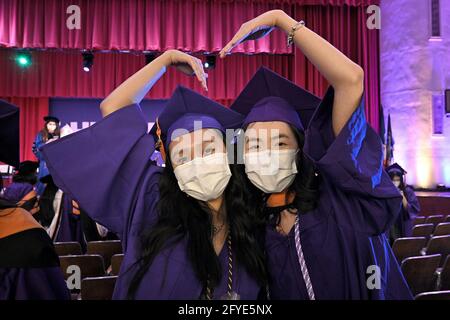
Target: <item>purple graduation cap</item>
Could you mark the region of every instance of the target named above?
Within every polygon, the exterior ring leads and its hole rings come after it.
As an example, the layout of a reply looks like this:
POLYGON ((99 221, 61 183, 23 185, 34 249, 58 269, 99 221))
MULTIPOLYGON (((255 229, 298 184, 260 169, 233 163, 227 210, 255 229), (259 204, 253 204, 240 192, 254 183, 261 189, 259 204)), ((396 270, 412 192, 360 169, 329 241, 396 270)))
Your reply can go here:
POLYGON ((174 92, 152 128, 149 132, 157 137, 160 132, 160 137, 166 148, 172 140, 183 134, 182 130, 174 131, 178 129, 185 129, 188 133, 193 131, 198 128, 194 126, 194 122, 201 121, 201 129, 210 128, 217 129, 224 133, 226 129, 235 129, 240 127, 244 117, 240 114, 227 108, 220 104, 192 90, 182 86, 178 86, 174 92))
MULTIPOLYGON (((6 187, 2 198, 5 200, 10 202, 16 204, 21 200, 29 193, 34 190, 33 189, 33 185, 32 185, 28 183, 13 183, 6 187)), ((30 208, 26 208, 27 211, 30 208)))
POLYGON ((1 162, 17 167, 20 161, 19 158, 19 108, 3 100, 0 100, 0 162, 1 162))
POLYGON ((394 174, 400 176, 406 175, 407 171, 401 167, 398 163, 395 163, 386 168, 386 172, 390 174, 394 174))
POLYGON ((236 111, 246 116, 243 125, 243 129, 250 123, 255 122, 282 121, 290 124, 301 131, 304 131, 321 99, 292 82, 269 69, 265 67, 261 67, 255 74, 232 104, 231 109, 236 111))

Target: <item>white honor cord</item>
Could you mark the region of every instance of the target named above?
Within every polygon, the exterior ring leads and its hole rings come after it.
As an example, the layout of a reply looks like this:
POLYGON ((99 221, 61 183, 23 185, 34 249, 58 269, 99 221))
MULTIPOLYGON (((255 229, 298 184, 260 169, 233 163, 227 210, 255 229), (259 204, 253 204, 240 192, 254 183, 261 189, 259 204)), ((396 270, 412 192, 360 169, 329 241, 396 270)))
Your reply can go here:
POLYGON ((315 297, 313 288, 304 256, 302 249, 300 238, 299 221, 299 215, 297 215, 295 223, 295 243, 297 254, 298 257, 302 275, 306 286, 308 294, 310 300, 315 300, 315 297))

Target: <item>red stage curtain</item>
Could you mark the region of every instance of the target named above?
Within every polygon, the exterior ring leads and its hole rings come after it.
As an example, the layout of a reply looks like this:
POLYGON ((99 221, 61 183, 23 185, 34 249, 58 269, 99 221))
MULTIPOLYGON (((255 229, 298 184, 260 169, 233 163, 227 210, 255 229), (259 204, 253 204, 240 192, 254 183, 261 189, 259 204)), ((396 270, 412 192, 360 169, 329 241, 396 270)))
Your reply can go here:
MULTIPOLYGON (((379 76, 379 32, 376 30, 369 30, 366 26, 367 17, 365 8, 361 6, 357 7, 339 6, 334 7, 312 6, 303 6, 297 5, 295 9, 295 16, 297 20, 304 19, 307 23, 308 27, 326 39, 346 55, 361 66, 362 66, 365 72, 365 84, 366 114, 367 120, 377 132, 379 129, 379 105, 380 101, 379 76)), ((294 71, 294 81, 312 92, 322 97, 325 92, 328 85, 325 79, 320 75, 318 71, 304 56, 298 49, 295 53, 294 71)))
MULTIPOLYGON (((77 47, 80 42, 88 48, 136 48, 142 17, 136 12, 150 12, 151 2, 165 8, 155 9, 164 24, 176 26, 170 30, 160 30, 160 24, 152 28, 153 20, 144 15, 146 32, 155 32, 151 36, 146 33, 144 38, 155 40, 152 49, 177 47, 185 50, 202 51, 216 51, 221 48, 242 22, 258 13, 267 10, 270 5, 285 7, 297 19, 304 19, 310 28, 328 40, 345 54, 365 69, 366 113, 369 123, 378 130, 379 82, 379 61, 378 30, 368 30, 365 25, 368 16, 365 5, 380 1, 334 0, 300 1, 178 1, 153 2, 145 1, 79 1, 74 3, 90 6, 84 18, 90 20, 100 8, 109 8, 95 19, 95 29, 91 23, 76 36, 67 37, 64 32, 40 26, 42 20, 48 24, 59 21, 54 12, 66 5, 67 1, 46 0, 45 19, 36 20, 32 16, 42 16, 42 3, 17 1, 21 6, 16 6, 10 1, 0 2, 0 9, 8 10, 9 16, 14 17, 21 9, 24 13, 21 19, 9 20, 7 16, 0 14, 0 27, 6 28, 0 35, 0 43, 11 45, 77 47), (189 23, 181 21, 173 22, 173 12, 189 12, 189 23), (215 29, 201 23, 202 19, 210 19, 209 24, 214 23, 215 29), (128 16, 137 17, 131 26, 128 16), (105 31, 103 40, 94 38, 105 31), (120 8, 121 18, 113 19, 120 8), (250 12, 248 17, 242 12, 250 12), (121 39, 128 42, 120 44, 121 39), (136 10, 140 6, 144 11, 136 10), (97 18, 102 22, 97 25, 97 18), (12 24, 7 26, 5 20, 12 24), (105 25, 109 28, 106 32, 105 25)), ((129 76, 144 65, 144 58, 142 54, 112 52, 95 54, 94 65, 90 74, 81 70, 82 60, 79 50, 32 52, 33 65, 26 69, 20 69, 13 61, 14 50, 4 48, 0 53, 0 96, 41 97, 57 96, 62 97, 104 97, 129 76)), ((264 65, 289 78, 319 96, 323 95, 327 86, 326 81, 298 50, 287 49, 285 36, 271 34, 267 39, 249 42, 235 51, 278 53, 251 55, 234 54, 223 61, 218 60, 215 70, 210 71, 208 96, 225 104, 229 105, 260 65, 264 65)), ((149 98, 168 98, 176 85, 181 84, 200 90, 198 82, 170 69, 168 74, 159 81, 150 93, 149 98)), ((141 48, 147 48, 147 43, 141 48)))
MULTIPOLYGON (((27 68, 21 68, 12 61, 16 51, 4 49, 0 51, 0 70, 4 70, 0 75, 0 96, 45 97, 55 96, 60 97, 90 97, 103 98, 128 77, 145 65, 144 55, 123 54, 115 52, 107 53, 96 53, 94 60, 94 64, 91 72, 87 73, 82 70, 82 55, 78 52, 60 52, 38 51, 32 52, 32 64, 27 68)), ((228 56, 224 61, 218 59, 214 70, 210 70, 208 83, 209 91, 207 95, 214 99, 234 99, 259 66, 264 65, 287 77, 292 78, 293 74, 293 55, 274 55, 262 54, 249 56, 240 54, 228 56)), ((169 67, 167 74, 154 86, 147 98, 169 98, 176 86, 180 84, 202 91, 201 87, 196 78, 187 76, 169 67)))
POLYGON ((1 99, 3 99, 15 105, 20 108, 20 157, 21 161, 30 160, 37 161, 37 160, 32 151, 32 146, 37 133, 42 129, 44 124, 43 117, 49 114, 49 99, 44 97, 36 98, 12 97, 6 97, 1 99))
MULTIPOLYGON (((13 50, 0 50, 0 70, 4 70, 0 76, 0 96, 39 97, 87 97, 103 98, 128 77, 144 65, 144 56, 138 55, 115 53, 99 53, 95 55, 94 64, 91 72, 87 73, 82 70, 82 58, 79 52, 68 53, 43 51, 32 53, 32 65, 24 70, 12 61, 15 53, 13 50)), ((295 55, 270 55, 266 54, 250 55, 237 54, 229 56, 224 60, 218 60, 215 69, 209 71, 207 96, 229 106, 259 67, 263 65, 290 79, 295 79, 295 82, 321 97, 328 84, 311 64, 305 60, 304 56, 297 50, 295 55)), ((169 67, 167 74, 160 79, 146 98, 162 99, 170 97, 176 85, 182 85, 202 91, 200 84, 194 77, 188 77, 169 67)), ((366 68, 366 114, 369 122, 376 130, 378 125, 378 70, 370 71, 375 64, 366 68)))
MULTIPOLYGON (((232 36, 243 22, 271 9, 281 8, 292 15, 294 5, 361 6, 379 3, 379 0, 279 0, 254 1, 242 0, 234 1, 228 0, 214 1, 202 0, 192 1, 170 0, 47 0, 43 1, 21 0, 1 0, 0 8, 0 45, 8 47, 57 48, 115 50, 148 50, 163 51, 174 48, 186 51, 218 51, 232 36), (65 12, 70 5, 79 5, 81 12, 81 30, 69 30, 66 25, 66 19, 70 16, 65 12)), ((255 53, 267 52, 274 53, 289 53, 291 49, 285 46, 285 37, 280 31, 273 36, 257 42, 249 42, 238 48, 238 52, 255 53)))

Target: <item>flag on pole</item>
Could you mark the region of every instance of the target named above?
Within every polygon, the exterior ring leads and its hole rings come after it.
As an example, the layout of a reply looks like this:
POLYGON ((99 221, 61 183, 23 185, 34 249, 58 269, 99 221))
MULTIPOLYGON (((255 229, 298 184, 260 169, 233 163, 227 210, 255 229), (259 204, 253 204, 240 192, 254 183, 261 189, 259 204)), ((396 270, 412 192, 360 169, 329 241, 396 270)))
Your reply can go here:
POLYGON ((386 148, 384 166, 387 167, 391 165, 394 157, 393 155, 394 149, 394 142, 391 125, 391 121, 390 114, 388 116, 388 124, 386 142, 386 148))

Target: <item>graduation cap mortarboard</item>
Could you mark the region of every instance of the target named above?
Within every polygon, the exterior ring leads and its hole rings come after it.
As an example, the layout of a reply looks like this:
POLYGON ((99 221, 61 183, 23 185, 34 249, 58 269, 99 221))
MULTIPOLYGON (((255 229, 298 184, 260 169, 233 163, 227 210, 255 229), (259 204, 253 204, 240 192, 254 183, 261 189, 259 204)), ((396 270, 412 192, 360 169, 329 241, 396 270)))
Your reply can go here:
POLYGON ((29 160, 21 162, 16 170, 16 174, 23 175, 27 175, 35 173, 39 165, 39 163, 35 161, 30 161, 29 160))
POLYGON ((265 67, 261 67, 250 80, 231 106, 232 109, 246 116, 242 126, 245 127, 250 123, 255 122, 282 121, 290 124, 302 131, 308 124, 316 108, 321 101, 321 99, 292 82, 269 69, 265 67))
POLYGON ((45 122, 54 122, 58 124, 60 123, 60 121, 57 117, 53 116, 46 116, 43 118, 45 122))
POLYGON ((198 127, 194 127, 194 122, 201 121, 201 129, 210 128, 217 129, 224 133, 226 129, 232 129, 239 128, 243 119, 242 115, 225 107, 218 103, 192 90, 182 86, 178 86, 167 103, 157 120, 157 122, 152 128, 150 133, 156 136, 158 135, 158 127, 159 125, 161 139, 166 148, 172 140, 183 134, 183 131, 174 131, 178 129, 183 129, 188 132, 194 131, 198 127))
POLYGON ((19 108, 3 100, 0 100, 0 161, 13 166, 18 166, 20 161, 19 158, 19 108))
POLYGON ((398 163, 395 163, 386 168, 386 172, 391 173, 393 173, 403 175, 407 173, 407 171, 402 168, 398 163))

